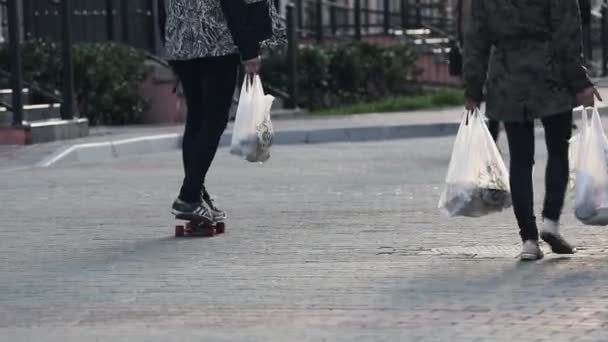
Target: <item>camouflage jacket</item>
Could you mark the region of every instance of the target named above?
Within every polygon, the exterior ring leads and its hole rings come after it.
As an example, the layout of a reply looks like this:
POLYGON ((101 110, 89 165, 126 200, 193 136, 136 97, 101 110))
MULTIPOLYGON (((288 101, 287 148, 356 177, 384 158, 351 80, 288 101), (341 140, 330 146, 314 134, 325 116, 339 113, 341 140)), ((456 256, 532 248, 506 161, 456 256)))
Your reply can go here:
POLYGON ((161 30, 165 47, 165 57, 170 60, 183 60, 207 57, 223 56, 240 53, 243 59, 250 59, 258 56, 261 43, 268 45, 275 45, 282 44, 285 39, 285 30, 283 22, 270 0, 161 0, 159 8, 161 30))
POLYGON ((580 9, 577 0, 539 0, 529 1, 507 0, 472 0, 470 22, 466 26, 464 54, 464 75, 467 98, 482 101, 484 85, 486 89, 485 97, 488 117, 505 121, 527 121, 571 110, 576 107, 575 93, 591 85, 582 56, 582 37, 580 9))

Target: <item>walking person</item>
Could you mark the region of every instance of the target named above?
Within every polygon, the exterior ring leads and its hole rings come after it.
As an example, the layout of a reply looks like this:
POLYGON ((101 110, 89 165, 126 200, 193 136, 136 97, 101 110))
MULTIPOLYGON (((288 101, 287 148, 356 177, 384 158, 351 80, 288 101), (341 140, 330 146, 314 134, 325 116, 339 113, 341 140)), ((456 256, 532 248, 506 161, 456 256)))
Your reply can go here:
POLYGON ((532 170, 534 162, 534 120, 539 118, 543 122, 548 158, 545 180, 546 189, 540 237, 549 244, 555 254, 574 254, 574 248, 564 239, 559 230, 561 214, 569 176, 568 143, 571 133, 573 108, 579 105, 594 106, 594 97, 599 98, 599 94, 589 79, 582 54, 581 19, 578 0, 545 0, 525 1, 499 0, 472 0, 471 18, 465 34, 464 63, 464 75, 466 87, 466 106, 469 111, 479 107, 484 85, 487 91, 486 97, 487 115, 491 118, 504 122, 510 153, 510 179, 514 212, 520 229, 520 235, 523 241, 522 260, 536 260, 544 257, 538 243, 539 237, 533 203, 533 191, 532 170))
POLYGON ((272 38, 274 33, 280 33, 281 29, 278 24, 276 11, 269 0, 161 0, 159 6, 160 27, 164 42, 166 57, 182 85, 188 109, 182 148, 183 165, 185 176, 179 195, 172 205, 172 213, 180 219, 212 223, 224 221, 227 214, 215 205, 205 185, 206 176, 214 158, 221 138, 229 119, 229 113, 237 80, 238 67, 241 63, 246 74, 251 75, 259 73, 261 66, 260 47, 262 42, 272 38))
MULTIPOLYGON (((464 46, 464 34, 470 18, 471 10, 471 0, 456 0, 454 17, 456 25, 455 29, 458 43, 460 45, 454 47, 460 56, 460 52, 464 46)), ((500 130, 500 122, 496 120, 489 118, 487 124, 494 141, 498 141, 500 130)), ((462 66, 453 66, 455 76, 462 76, 462 66)), ((461 58, 456 58, 453 62, 462 63, 461 58)))

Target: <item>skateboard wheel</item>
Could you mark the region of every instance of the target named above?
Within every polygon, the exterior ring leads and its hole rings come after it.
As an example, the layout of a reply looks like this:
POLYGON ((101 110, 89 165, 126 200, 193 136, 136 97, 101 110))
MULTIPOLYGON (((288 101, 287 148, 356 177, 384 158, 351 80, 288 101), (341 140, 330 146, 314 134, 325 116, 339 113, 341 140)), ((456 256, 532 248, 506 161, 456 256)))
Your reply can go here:
POLYGON ((191 236, 196 237, 213 237, 215 234, 215 228, 211 225, 207 224, 189 223, 186 227, 186 233, 191 236))
POLYGON ((225 224, 224 222, 220 222, 216 224, 215 229, 217 234, 221 234, 225 233, 225 224))
POLYGON ((177 237, 181 237, 185 236, 185 227, 181 225, 179 225, 175 227, 175 236, 177 237))
POLYGON ((214 227, 210 226, 204 226, 197 228, 194 234, 197 236, 204 237, 212 237, 215 235, 215 231, 214 227))
POLYGON ((215 228, 213 226, 209 225, 204 225, 206 226, 202 227, 202 234, 200 234, 204 237, 211 237, 215 236, 216 232, 215 228))

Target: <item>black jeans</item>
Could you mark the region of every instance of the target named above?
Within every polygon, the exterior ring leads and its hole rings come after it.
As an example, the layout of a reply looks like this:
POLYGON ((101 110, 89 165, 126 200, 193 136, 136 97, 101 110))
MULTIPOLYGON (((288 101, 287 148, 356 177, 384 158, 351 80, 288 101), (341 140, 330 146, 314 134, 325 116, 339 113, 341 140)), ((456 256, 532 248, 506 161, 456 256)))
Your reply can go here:
POLYGON ((179 198, 186 202, 198 202, 205 191, 205 178, 218 148, 220 140, 229 120, 229 112, 236 84, 240 59, 238 55, 220 57, 213 57, 171 62, 173 68, 181 82, 186 100, 188 110, 182 146, 183 154, 183 163, 185 175, 179 198))
MULTIPOLYGON (((534 163, 535 142, 533 122, 504 122, 505 128, 508 140, 510 153, 510 180, 514 211, 520 230, 521 239, 525 240, 538 240, 538 233, 533 205, 533 188, 532 171, 534 163)), ((545 178, 546 193, 544 202, 543 217, 551 220, 558 221, 561 215, 569 176, 568 150, 572 127, 572 111, 546 117, 542 121, 545 132, 545 137, 548 154, 548 160, 545 178)))
POLYGON ((488 127, 491 134, 495 142, 497 141, 499 136, 500 130, 500 121, 499 121, 491 119, 489 120, 488 121, 488 127))

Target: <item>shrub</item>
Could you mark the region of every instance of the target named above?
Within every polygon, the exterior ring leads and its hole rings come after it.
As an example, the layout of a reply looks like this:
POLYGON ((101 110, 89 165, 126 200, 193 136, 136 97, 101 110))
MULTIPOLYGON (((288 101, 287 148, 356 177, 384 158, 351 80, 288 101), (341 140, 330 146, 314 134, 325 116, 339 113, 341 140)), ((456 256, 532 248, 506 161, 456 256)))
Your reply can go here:
MULTIPOLYGON (((412 94, 418 91, 416 77, 419 72, 415 65, 416 57, 411 48, 405 45, 383 45, 364 43, 353 43, 345 45, 319 46, 308 46, 300 48, 298 58, 298 71, 299 103, 310 109, 315 110, 337 106, 350 103, 377 99, 383 97, 412 94)), ((266 61, 264 71, 264 79, 275 87, 286 89, 288 81, 288 69, 287 58, 283 52, 270 54, 266 61)))
MULTIPOLYGON (((141 50, 117 43, 78 43, 73 45, 73 53, 76 99, 81 116, 86 116, 92 125, 115 125, 140 123, 147 106, 145 99, 141 96, 140 87, 150 71, 144 64, 145 60, 145 53, 141 50)), ((62 73, 63 67, 61 45, 51 42, 37 40, 27 42, 22 45, 22 50, 24 77, 27 81, 34 82, 47 89, 53 89, 57 94, 62 88, 62 73)), ((7 51, 3 50, 0 54, 0 64, 4 70, 8 70, 8 64, 7 51)))

